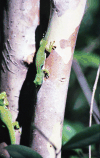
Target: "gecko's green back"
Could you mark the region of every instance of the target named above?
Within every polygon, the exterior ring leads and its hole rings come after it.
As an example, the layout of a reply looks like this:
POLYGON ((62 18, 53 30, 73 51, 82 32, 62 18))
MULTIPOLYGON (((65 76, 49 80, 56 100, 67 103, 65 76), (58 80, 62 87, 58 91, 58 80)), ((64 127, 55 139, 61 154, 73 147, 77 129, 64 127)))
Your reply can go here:
POLYGON ((7 109, 4 108, 4 106, 0 106, 0 118, 4 124, 5 124, 8 129, 10 138, 11 144, 15 144, 16 142, 15 133, 13 125, 11 112, 7 109))
POLYGON ((40 47, 37 53, 36 58, 36 63, 37 73, 40 73, 41 72, 41 68, 44 64, 45 58, 45 53, 44 53, 46 45, 47 45, 47 40, 46 42, 43 38, 42 41, 40 43, 40 47))
POLYGON ((10 138, 11 144, 15 144, 16 142, 15 134, 14 127, 15 125, 18 129, 19 127, 19 125, 17 121, 16 120, 13 124, 12 120, 12 116, 10 111, 7 107, 8 104, 9 106, 9 101, 8 103, 6 92, 2 92, 1 94, 0 92, 0 118, 3 123, 8 129, 10 138))
POLYGON ((48 75, 49 77, 49 73, 48 70, 43 70, 42 67, 44 65, 45 59, 46 58, 45 55, 45 49, 50 53, 53 47, 53 45, 55 42, 56 41, 50 42, 49 48, 46 48, 46 46, 48 42, 47 40, 43 39, 42 39, 40 43, 40 46, 36 56, 36 66, 37 72, 34 82, 36 86, 41 85, 43 81, 44 73, 42 72, 46 72, 48 75))
POLYGON ((42 68, 43 64, 44 66, 45 58, 45 51, 44 53, 45 49, 45 48, 47 44, 47 40, 46 42, 43 38, 40 43, 40 47, 37 53, 36 58, 36 66, 37 72, 34 82, 36 86, 39 85, 41 85, 43 81, 44 74, 42 68))

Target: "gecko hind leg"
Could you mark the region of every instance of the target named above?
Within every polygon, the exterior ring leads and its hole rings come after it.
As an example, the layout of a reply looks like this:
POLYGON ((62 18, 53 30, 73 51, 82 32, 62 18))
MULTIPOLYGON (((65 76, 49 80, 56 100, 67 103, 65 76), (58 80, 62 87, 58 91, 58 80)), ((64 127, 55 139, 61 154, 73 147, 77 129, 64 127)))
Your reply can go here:
POLYGON ((45 79, 49 78, 49 71, 46 69, 43 70, 44 76, 45 77, 47 78, 45 79))

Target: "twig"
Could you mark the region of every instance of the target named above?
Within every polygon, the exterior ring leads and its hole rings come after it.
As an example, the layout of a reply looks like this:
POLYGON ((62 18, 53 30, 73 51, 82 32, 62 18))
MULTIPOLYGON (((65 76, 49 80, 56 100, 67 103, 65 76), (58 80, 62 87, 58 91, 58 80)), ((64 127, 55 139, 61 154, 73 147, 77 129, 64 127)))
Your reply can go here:
POLYGON ((100 65, 99 65, 96 77, 95 82, 93 88, 92 96, 91 101, 90 112, 90 116, 89 127, 91 127, 92 121, 92 117, 93 105, 94 97, 97 85, 99 77, 100 69, 100 65))
POLYGON ((90 46, 85 47, 82 51, 84 52, 88 52, 88 53, 93 51, 96 47, 100 45, 100 41, 99 43, 100 39, 100 36, 97 37, 97 38, 92 41, 89 45, 90 46))
MULTIPOLYGON (((91 105, 91 98, 92 94, 88 84, 84 75, 79 64, 76 60, 73 60, 73 65, 72 65, 78 80, 81 87, 83 91, 89 105, 91 105)), ((99 118, 99 110, 95 100, 94 100, 93 115, 94 118, 97 124, 99 124, 100 122, 98 118, 99 118)))
MULTIPOLYGON (((92 96, 91 100, 90 113, 89 126, 90 128, 92 123, 92 119, 93 105, 94 97, 97 86, 98 81, 99 77, 100 69, 100 64, 97 71, 97 73, 95 81, 93 88, 92 96)), ((89 145, 89 158, 91 158, 91 145, 89 145)))

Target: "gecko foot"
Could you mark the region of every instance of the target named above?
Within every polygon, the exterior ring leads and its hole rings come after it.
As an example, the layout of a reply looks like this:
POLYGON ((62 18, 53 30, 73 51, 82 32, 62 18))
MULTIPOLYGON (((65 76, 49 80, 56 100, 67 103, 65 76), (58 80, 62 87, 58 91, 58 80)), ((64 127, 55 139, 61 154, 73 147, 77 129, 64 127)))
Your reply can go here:
POLYGON ((46 69, 43 70, 44 76, 47 80, 49 77, 49 71, 46 69))

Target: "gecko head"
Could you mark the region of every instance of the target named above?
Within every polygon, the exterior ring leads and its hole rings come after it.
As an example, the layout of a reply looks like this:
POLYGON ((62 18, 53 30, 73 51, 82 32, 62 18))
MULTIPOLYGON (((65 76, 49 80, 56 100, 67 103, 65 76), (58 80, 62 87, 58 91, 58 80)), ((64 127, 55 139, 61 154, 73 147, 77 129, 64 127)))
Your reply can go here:
POLYGON ((34 83, 36 86, 40 86, 42 84, 44 75, 43 72, 38 74, 37 74, 35 78, 34 83))
POLYGON ((8 106, 9 105, 9 101, 8 103, 6 92, 5 91, 1 93, 0 94, 0 106, 8 106))

